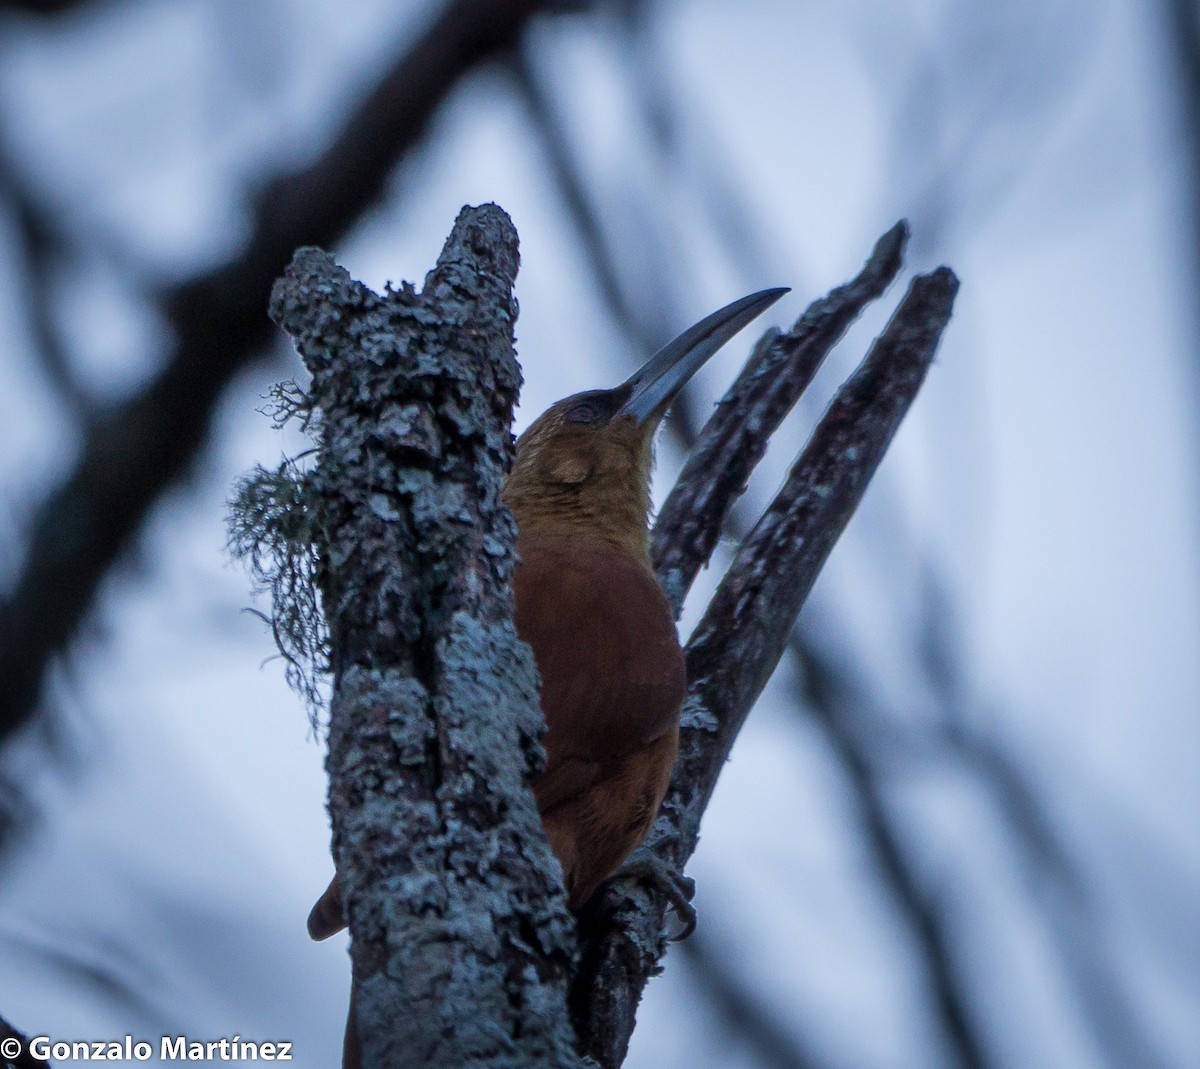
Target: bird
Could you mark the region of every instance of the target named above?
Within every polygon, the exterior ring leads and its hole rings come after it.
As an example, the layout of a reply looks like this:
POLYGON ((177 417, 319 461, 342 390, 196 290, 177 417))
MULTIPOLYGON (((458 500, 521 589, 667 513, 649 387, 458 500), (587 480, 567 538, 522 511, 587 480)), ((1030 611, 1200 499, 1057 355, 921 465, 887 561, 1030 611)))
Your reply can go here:
MULTIPOLYGON (((518 561, 513 576, 516 633, 531 647, 540 679, 539 698, 546 723, 544 768, 531 782, 548 841, 560 864, 569 907, 578 913, 606 881, 618 874, 649 831, 666 792, 679 746, 680 712, 685 692, 685 666, 670 604, 653 571, 650 550, 651 481, 655 432, 682 387, 723 344, 789 290, 775 287, 746 296, 705 317, 661 349, 619 387, 576 393, 554 404, 532 422, 516 442, 513 464, 500 495, 516 520, 518 561)), ((308 915, 308 931, 313 939, 325 939, 347 926, 337 876, 308 915)), ((345 1065, 356 1064, 358 1044, 352 1011, 346 1038, 345 1065)))

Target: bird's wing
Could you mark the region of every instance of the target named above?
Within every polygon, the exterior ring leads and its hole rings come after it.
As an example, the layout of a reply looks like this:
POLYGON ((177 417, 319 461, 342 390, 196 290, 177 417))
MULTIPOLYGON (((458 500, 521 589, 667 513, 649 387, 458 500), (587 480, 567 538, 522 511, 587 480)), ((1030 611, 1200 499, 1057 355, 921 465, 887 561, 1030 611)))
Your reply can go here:
POLYGON ((533 783, 534 794, 543 817, 563 802, 576 798, 599 780, 604 770, 603 763, 570 757, 558 757, 550 756, 546 769, 533 783))
POLYGON ((532 647, 542 681, 541 702, 547 721, 547 769, 533 785, 543 812, 592 785, 608 768, 645 748, 675 726, 684 692, 684 664, 667 600, 649 570, 618 549, 604 544, 522 537, 519 545, 522 560, 515 577, 517 632, 532 647))

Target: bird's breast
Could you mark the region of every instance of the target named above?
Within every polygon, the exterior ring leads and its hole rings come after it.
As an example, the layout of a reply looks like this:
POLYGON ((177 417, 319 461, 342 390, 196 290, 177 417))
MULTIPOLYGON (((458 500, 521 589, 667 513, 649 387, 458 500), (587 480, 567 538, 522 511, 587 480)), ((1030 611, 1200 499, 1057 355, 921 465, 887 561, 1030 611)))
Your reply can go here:
POLYGON ((541 702, 547 721, 549 758, 617 759, 641 749, 675 727, 684 691, 684 664, 668 602, 647 563, 611 543, 598 539, 553 537, 523 532, 517 541, 521 560, 514 577, 517 633, 532 647, 541 679, 541 702))

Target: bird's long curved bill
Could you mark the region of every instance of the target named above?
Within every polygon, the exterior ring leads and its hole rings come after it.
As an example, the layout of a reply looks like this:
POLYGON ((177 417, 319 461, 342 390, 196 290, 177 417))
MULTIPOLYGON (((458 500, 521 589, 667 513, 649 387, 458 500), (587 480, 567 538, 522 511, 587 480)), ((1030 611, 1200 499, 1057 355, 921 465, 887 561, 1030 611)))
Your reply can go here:
POLYGON ((789 290, 785 287, 764 290, 744 297, 707 316, 661 349, 624 384, 632 391, 617 415, 632 415, 639 425, 661 418, 674 397, 682 387, 716 351, 745 326, 789 290))

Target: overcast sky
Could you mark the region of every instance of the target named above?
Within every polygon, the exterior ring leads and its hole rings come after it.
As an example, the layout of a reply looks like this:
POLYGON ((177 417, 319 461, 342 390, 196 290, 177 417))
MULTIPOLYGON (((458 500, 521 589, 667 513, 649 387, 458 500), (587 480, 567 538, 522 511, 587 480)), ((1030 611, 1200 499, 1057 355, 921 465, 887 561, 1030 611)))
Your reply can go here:
MULTIPOLYGON (((1194 255, 1167 47, 1152 6, 1127 0, 1014 4, 986 13, 973 4, 674 0, 653 23, 662 72, 684 115, 678 154, 666 158, 644 137, 622 47, 582 21, 540 28, 538 62, 600 195, 626 230, 631 285, 657 288, 676 328, 762 285, 794 287, 768 315, 780 325, 858 269, 876 237, 902 215, 913 220, 912 270, 950 262, 964 283, 940 356, 864 507, 836 551, 804 617, 852 653, 881 704, 904 724, 938 716, 913 665, 923 563, 936 562, 962 673, 961 716, 1025 767, 1090 892, 1094 939, 1163 1065, 1193 1066, 1200 1046, 1200 720, 1200 603, 1194 255), (704 198, 713 161, 742 200, 741 247, 726 241, 704 198), (638 227, 653 227, 677 254, 663 275, 638 257, 638 227)), ((92 625, 52 687, 58 749, 33 732, 2 757, 37 802, 40 816, 0 872, 0 1012, 24 1028, 70 1039, 165 1033, 293 1040, 301 1067, 336 1063, 350 975, 343 941, 310 944, 303 917, 330 875, 322 755, 260 622, 248 614, 248 578, 224 553, 224 503, 241 471, 306 447, 297 430, 275 431, 256 410, 269 383, 298 369, 284 343, 225 396, 210 449, 188 483, 161 502, 132 560, 109 581, 92 625)), ((245 237, 247 192, 263 171, 302 163, 403 44, 424 12, 373 1, 259 0, 252 15, 231 0, 127 1, 41 25, 0 24, 0 133, 51 203, 154 274, 182 278, 221 260, 245 237)), ((767 691, 724 772, 694 863, 702 931, 762 990, 773 1015, 831 1066, 906 1069, 944 1064, 904 932, 870 874, 854 804, 817 727, 767 691)), ((461 204, 494 200, 511 212, 522 239, 518 349, 526 377, 518 426, 570 391, 614 384, 641 358, 614 329, 508 80, 496 71, 472 79, 440 114, 426 150, 396 175, 389 197, 336 253, 369 286, 424 278, 461 204)), ((932 891, 953 915, 973 1003, 1002 1067, 1107 1065, 1076 1005, 1077 984, 984 789, 954 763, 899 754, 890 788, 932 891)), ((6 528, 15 527, 72 462, 76 443, 32 356, 10 260, 11 224, 0 207, 0 417, 6 528)), ((163 328, 102 260, 73 276, 63 326, 89 390, 116 401, 156 368, 163 328)), ((649 987, 629 1066, 760 1065, 715 1024, 677 952, 649 987)), ((751 486, 747 516, 767 501, 816 415, 896 304, 895 290, 850 333, 751 486)), ((715 401, 747 350, 735 343, 700 377, 701 397, 715 401)), ((663 450, 660 485, 678 460, 663 450)))

